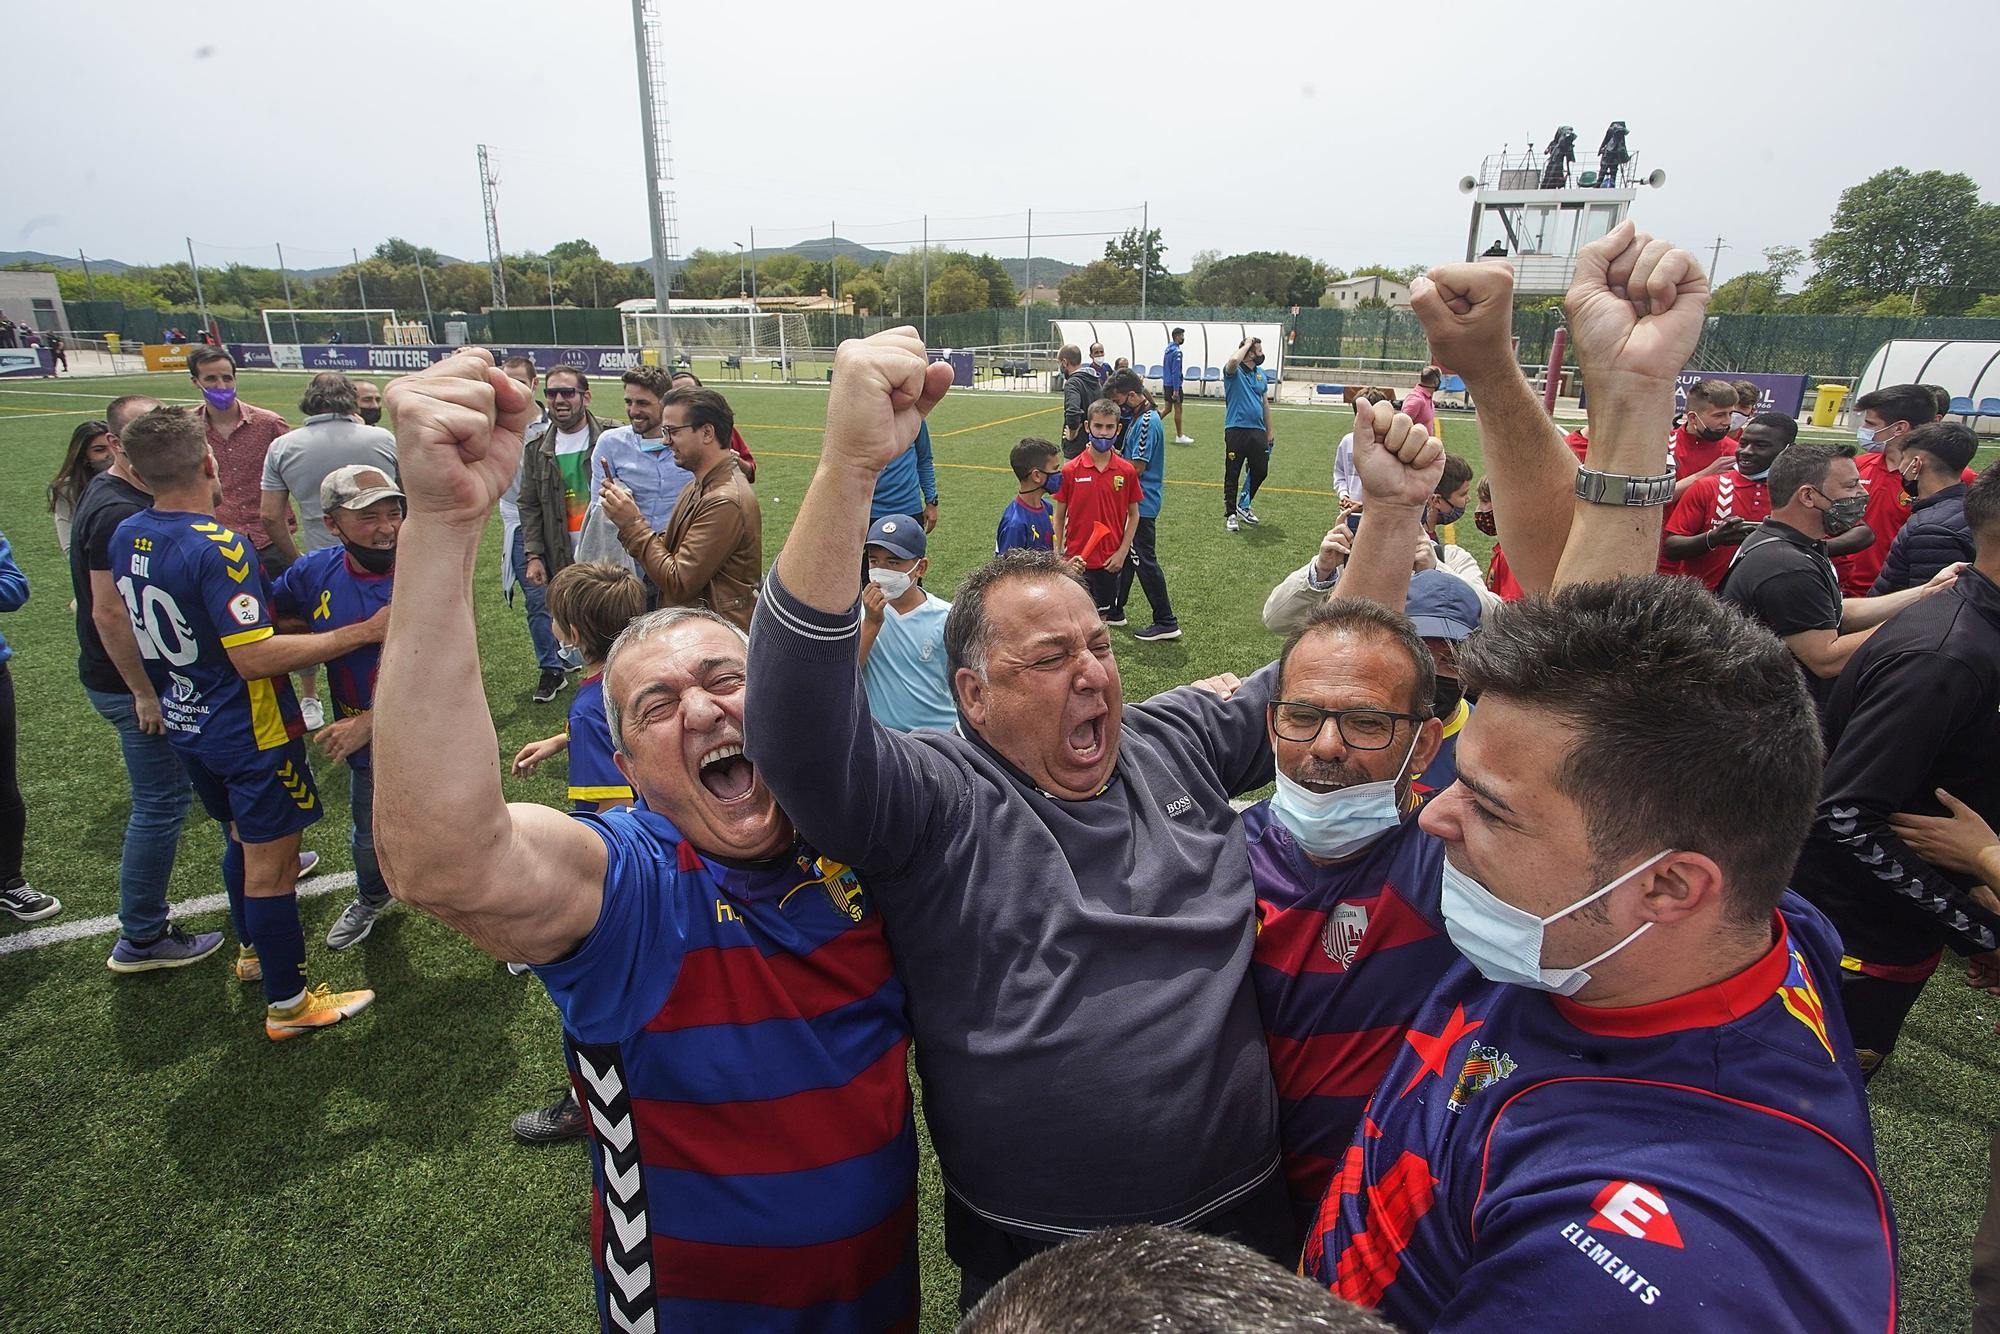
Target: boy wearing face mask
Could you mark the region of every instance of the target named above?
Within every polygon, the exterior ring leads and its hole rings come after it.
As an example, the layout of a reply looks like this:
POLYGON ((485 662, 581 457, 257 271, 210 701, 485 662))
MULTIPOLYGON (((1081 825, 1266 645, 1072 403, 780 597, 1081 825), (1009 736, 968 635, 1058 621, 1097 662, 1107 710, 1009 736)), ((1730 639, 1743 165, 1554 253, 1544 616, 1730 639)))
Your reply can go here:
POLYGON ((1052 442, 1030 436, 1021 440, 1010 452, 1010 465, 1017 478, 1017 493, 1003 512, 996 533, 995 556, 1014 549, 1052 550, 1054 531, 1053 515, 1046 498, 1055 494, 1061 483, 1061 452, 1052 442))
MULTIPOLYGON (((396 547, 406 503, 388 472, 365 465, 349 465, 327 475, 318 490, 319 513, 335 545, 318 547, 290 565, 272 584, 271 606, 283 620, 320 634, 363 622, 388 606, 392 596, 396 547)), ((366 938, 391 896, 376 859, 373 837, 372 704, 381 652, 380 644, 368 644, 327 662, 326 669, 336 720, 316 732, 313 739, 331 761, 345 760, 350 770, 351 848, 356 874, 357 895, 330 929, 325 941, 330 949, 341 950, 366 938)))
POLYGON ((1055 498, 1055 542, 1067 558, 1083 563, 1085 579, 1095 604, 1108 626, 1123 626, 1127 620, 1117 607, 1119 578, 1136 534, 1135 512, 1144 498, 1138 469, 1115 451, 1120 438, 1119 407, 1113 400, 1101 398, 1092 403, 1086 415, 1083 452, 1063 465, 1055 498))
POLYGON ((1672 468, 1676 476, 1675 494, 1677 498, 1699 478, 1718 474, 1729 469, 1736 444, 1730 437, 1733 414, 1737 411, 1738 394, 1732 382, 1707 378, 1687 387, 1685 416, 1671 437, 1672 468))
POLYGON ((952 604, 929 593, 920 582, 928 567, 926 537, 919 523, 907 516, 890 516, 874 522, 866 538, 867 583, 862 590, 863 615, 859 633, 859 653, 871 715, 882 726, 900 731, 951 730, 957 722, 944 643, 944 626, 952 604))

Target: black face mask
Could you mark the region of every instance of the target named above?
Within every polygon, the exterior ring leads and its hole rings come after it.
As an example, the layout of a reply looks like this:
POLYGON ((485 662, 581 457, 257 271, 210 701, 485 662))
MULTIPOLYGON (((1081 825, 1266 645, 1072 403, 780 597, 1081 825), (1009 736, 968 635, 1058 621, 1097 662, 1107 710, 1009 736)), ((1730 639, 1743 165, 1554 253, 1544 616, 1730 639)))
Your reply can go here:
POLYGON ((1457 679, 1439 675, 1435 681, 1433 715, 1441 721, 1448 721, 1455 715, 1463 698, 1463 684, 1457 679))
POLYGON ((1706 442, 1714 442, 1719 441, 1727 435, 1727 428, 1698 428, 1691 425, 1688 428, 1690 434, 1697 439, 1706 442))
POLYGON ((1919 492, 1919 482, 1917 478, 1904 473, 1901 477, 1901 486, 1903 494, 1908 497, 1916 497, 1919 492))
POLYGON ((364 409, 358 409, 358 415, 364 425, 373 426, 378 425, 383 414, 382 408, 364 409))
POLYGON ((351 559, 366 572, 378 575, 390 573, 394 567, 396 552, 395 548, 378 548, 358 546, 352 543, 343 542, 343 547, 351 559))

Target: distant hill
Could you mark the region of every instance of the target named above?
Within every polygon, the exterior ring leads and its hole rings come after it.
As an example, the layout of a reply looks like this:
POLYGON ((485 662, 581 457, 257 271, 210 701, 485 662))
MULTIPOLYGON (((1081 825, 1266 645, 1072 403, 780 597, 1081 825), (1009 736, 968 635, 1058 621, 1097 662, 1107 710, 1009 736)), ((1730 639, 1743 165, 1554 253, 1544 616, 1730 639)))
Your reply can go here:
MULTIPOLYGON (((38 251, 0 251, 0 269, 23 264, 80 272, 82 265, 76 255, 56 255, 38 251)), ((123 273, 133 266, 117 260, 92 257, 89 263, 93 271, 114 274, 123 273)))

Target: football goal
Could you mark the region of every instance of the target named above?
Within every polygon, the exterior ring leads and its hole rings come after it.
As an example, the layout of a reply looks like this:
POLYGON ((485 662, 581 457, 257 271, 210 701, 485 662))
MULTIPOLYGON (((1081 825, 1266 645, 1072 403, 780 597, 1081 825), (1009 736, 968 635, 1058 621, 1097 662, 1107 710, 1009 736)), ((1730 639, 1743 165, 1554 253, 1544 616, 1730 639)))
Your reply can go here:
POLYGON ((697 307, 683 310, 678 304, 670 312, 628 311, 620 313, 625 349, 659 348, 664 363, 678 357, 718 359, 724 367, 737 369, 762 364, 776 368, 781 375, 789 369, 791 358, 809 346, 806 318, 798 313, 775 314, 751 311, 704 311, 697 307))
POLYGON ((293 308, 268 308, 261 311, 267 344, 318 344, 337 343, 366 344, 395 341, 384 330, 397 324, 396 311, 385 308, 346 309, 293 308))

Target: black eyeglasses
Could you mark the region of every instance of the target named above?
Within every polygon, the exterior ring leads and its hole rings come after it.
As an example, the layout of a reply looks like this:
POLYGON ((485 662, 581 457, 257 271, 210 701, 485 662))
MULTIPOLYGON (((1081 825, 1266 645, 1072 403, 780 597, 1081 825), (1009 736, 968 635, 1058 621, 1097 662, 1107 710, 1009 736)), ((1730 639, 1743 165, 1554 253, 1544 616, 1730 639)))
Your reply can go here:
POLYGON ((547 396, 553 398, 570 398, 579 397, 581 393, 579 389, 572 387, 548 387, 546 391, 547 396))
POLYGON ((671 441, 675 433, 680 430, 697 428, 700 423, 687 423, 679 425, 662 424, 662 429, 664 439, 671 441))
POLYGON ((1280 700, 1271 702, 1268 708, 1274 731, 1281 739, 1300 744, 1309 744, 1316 740, 1328 719, 1332 718, 1344 743, 1355 750, 1381 750, 1393 742, 1398 721, 1424 722, 1426 716, 1375 709, 1326 709, 1306 703, 1280 700))

